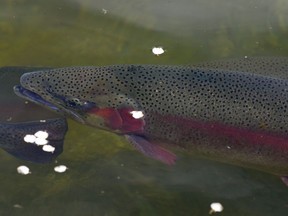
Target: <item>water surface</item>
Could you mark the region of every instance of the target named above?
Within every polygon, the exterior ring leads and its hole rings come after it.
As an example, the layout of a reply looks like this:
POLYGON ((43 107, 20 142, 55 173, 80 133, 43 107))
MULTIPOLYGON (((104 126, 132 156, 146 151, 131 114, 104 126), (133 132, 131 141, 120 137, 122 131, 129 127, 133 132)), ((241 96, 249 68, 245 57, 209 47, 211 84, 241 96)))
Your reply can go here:
MULTIPOLYGON (((57 67, 79 65, 140 64, 192 64, 202 61, 245 56, 288 56, 288 0, 181 0, 177 1, 125 0, 98 1, 86 0, 2 0, 0 4, 0 66, 11 65, 57 67), (162 46, 166 52, 160 56, 153 55, 150 49, 155 46, 162 46)), ((2 173, 0 180, 0 215, 7 215, 174 215, 209 215, 210 203, 221 202, 225 210, 218 215, 262 215, 288 215, 288 188, 275 176, 257 171, 200 159, 178 152, 179 160, 175 166, 170 167, 144 157, 127 144, 123 138, 110 133, 91 128, 69 121, 69 131, 66 138, 64 153, 57 159, 57 164, 64 164, 70 168, 65 174, 58 174, 53 171, 55 164, 43 165, 29 163, 14 158, 3 151, 0 152, 0 169, 2 173), (33 174, 26 176, 17 175, 16 167, 22 164, 29 166, 33 174), (21 205, 23 208, 14 208, 15 204, 21 205)), ((0 83, 8 82, 4 77, 0 77, 0 83)))

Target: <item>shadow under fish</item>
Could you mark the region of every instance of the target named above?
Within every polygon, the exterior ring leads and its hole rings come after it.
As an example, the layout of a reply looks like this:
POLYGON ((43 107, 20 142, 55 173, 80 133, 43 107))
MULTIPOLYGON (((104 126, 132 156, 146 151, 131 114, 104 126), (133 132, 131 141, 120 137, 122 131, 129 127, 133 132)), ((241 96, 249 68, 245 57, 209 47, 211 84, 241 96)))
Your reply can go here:
POLYGON ((19 96, 55 111, 64 113, 75 120, 88 125, 110 131, 125 136, 134 147, 145 155, 168 164, 174 164, 177 156, 164 148, 172 146, 202 157, 223 162, 265 171, 277 175, 282 176, 282 180, 287 184, 288 166, 288 81, 287 77, 288 65, 288 58, 271 58, 265 57, 207 63, 192 66, 140 65, 116 65, 100 67, 72 67, 43 70, 24 74, 20 80, 21 85, 14 88, 15 92, 19 96))
POLYGON ((63 146, 65 135, 67 131, 67 124, 66 119, 61 116, 47 110, 33 103, 28 102, 16 96, 13 90, 13 86, 18 83, 21 75, 26 72, 42 69, 45 68, 33 67, 2 67, 0 70, 0 91, 4 93, 0 95, 0 147, 10 154, 20 159, 38 163, 48 163, 54 161, 63 151, 63 146), (37 145, 37 143, 24 141, 26 136, 33 136, 40 131, 47 133, 46 143, 52 150, 48 152, 43 150, 43 145, 37 145))

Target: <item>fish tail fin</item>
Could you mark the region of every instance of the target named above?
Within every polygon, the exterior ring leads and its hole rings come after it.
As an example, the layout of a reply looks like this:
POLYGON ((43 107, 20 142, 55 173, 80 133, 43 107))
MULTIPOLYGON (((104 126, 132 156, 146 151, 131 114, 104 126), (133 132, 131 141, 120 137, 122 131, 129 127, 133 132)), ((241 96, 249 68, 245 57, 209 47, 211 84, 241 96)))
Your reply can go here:
POLYGON ((38 121, 28 122, 14 123, 4 124, 0 124, 0 144, 1 148, 10 154, 20 159, 38 163, 48 163, 53 161, 58 156, 62 153, 63 149, 64 138, 67 131, 67 123, 65 118, 61 118, 57 119, 50 119, 43 122, 38 121), (48 144, 54 147, 56 149, 52 152, 47 152, 42 149, 43 146, 28 142, 23 139, 27 134, 32 136, 39 131, 45 131, 48 135, 47 140, 48 144))

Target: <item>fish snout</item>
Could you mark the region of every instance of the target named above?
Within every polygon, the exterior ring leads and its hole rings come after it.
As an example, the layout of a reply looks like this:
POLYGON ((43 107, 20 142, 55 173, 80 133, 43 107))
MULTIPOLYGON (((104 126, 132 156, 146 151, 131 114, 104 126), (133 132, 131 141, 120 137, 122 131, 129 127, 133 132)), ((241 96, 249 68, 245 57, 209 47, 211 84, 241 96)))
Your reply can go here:
POLYGON ((33 84, 35 81, 34 82, 33 77, 35 76, 31 75, 31 73, 27 73, 23 74, 20 78, 20 82, 21 86, 27 89, 31 90, 35 88, 33 85, 33 84))
POLYGON ((20 78, 20 85, 24 88, 30 91, 32 91, 38 94, 42 94, 45 92, 46 94, 47 85, 48 87, 48 82, 46 78, 45 74, 42 73, 42 71, 38 71, 34 72, 24 73, 20 78))

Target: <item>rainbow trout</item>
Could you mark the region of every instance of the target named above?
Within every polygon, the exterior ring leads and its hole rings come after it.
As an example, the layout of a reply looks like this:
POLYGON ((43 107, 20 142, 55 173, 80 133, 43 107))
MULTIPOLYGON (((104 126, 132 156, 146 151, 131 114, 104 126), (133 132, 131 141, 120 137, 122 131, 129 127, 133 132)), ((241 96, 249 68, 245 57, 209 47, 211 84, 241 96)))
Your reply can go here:
POLYGON ((62 153, 64 138, 67 131, 67 124, 66 119, 60 116, 33 103, 28 102, 16 96, 13 91, 13 86, 18 83, 21 75, 25 72, 44 69, 45 68, 25 67, 1 67, 0 72, 0 148, 19 159, 26 160, 38 163, 46 163, 51 162, 62 153), (28 135, 33 135, 39 131, 44 131, 48 134, 47 141, 49 145, 56 149, 52 152, 43 151, 42 146, 31 142, 26 142, 24 138, 28 135))
POLYGON ((287 65, 287 59, 268 58, 256 59, 251 58, 244 68, 238 63, 227 63, 231 67, 226 71, 227 62, 212 63, 217 69, 211 69, 210 65, 205 63, 194 67, 149 65, 119 65, 99 67, 71 67, 39 71, 24 74, 20 81, 21 85, 14 88, 15 92, 22 97, 58 112, 63 113, 82 123, 114 132, 125 136, 130 143, 141 152, 148 156, 168 164, 173 164, 177 157, 165 147, 174 146, 202 157, 224 162, 262 170, 281 176, 288 176, 288 80, 278 75, 288 70, 287 65), (275 73, 275 77, 261 75, 249 72, 262 65, 262 60, 273 69, 273 64, 285 63, 275 73))

